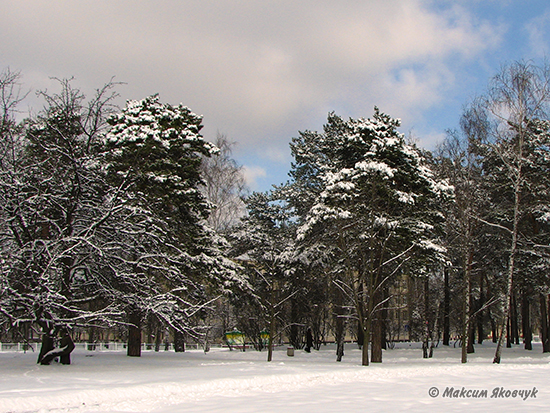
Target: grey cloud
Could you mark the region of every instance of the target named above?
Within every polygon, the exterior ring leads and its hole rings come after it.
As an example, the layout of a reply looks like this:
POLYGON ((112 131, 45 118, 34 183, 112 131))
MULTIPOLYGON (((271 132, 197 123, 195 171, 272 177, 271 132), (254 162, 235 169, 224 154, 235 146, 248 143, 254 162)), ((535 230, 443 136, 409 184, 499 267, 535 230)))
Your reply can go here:
POLYGON ((317 126, 331 108, 346 107, 353 115, 369 116, 374 104, 384 103, 403 113, 391 113, 398 117, 416 116, 419 112, 418 100, 424 100, 423 108, 437 102, 453 77, 446 61, 450 55, 468 59, 499 42, 499 30, 485 22, 477 21, 462 8, 453 6, 436 13, 427 6, 431 3, 419 0, 339 1, 252 0, 234 1, 145 1, 141 0, 49 1, 28 0, 17 2, 3 1, 4 14, 0 18, 0 35, 2 39, 2 64, 29 73, 38 83, 49 76, 76 76, 77 83, 89 88, 98 87, 113 75, 129 84, 120 92, 125 98, 137 99, 159 91, 163 100, 175 103, 182 102, 205 116, 205 132, 214 135, 218 129, 241 143, 241 148, 264 147, 282 148, 300 130, 317 126))

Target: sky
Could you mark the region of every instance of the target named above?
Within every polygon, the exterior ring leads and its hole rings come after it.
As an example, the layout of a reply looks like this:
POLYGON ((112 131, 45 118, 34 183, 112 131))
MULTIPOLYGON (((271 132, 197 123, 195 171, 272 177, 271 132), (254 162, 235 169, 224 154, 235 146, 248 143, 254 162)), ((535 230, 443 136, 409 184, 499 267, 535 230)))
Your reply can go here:
POLYGON ((321 131, 330 111, 345 118, 372 117, 374 107, 402 121, 401 132, 414 138, 420 146, 431 150, 444 138, 446 130, 456 128, 464 105, 484 91, 491 77, 497 74, 502 65, 518 60, 531 60, 541 65, 550 52, 550 3, 544 0, 123 0, 0 0, 0 70, 20 71, 23 88, 31 91, 25 105, 36 111, 42 106, 32 92, 46 89, 55 93, 56 83, 52 78, 74 78, 73 84, 90 96, 113 77, 119 83, 120 105, 158 93, 162 102, 173 104, 182 103, 203 117, 204 138, 213 142, 219 133, 236 143, 233 155, 243 169, 251 190, 262 191, 287 181, 291 158, 289 143, 300 131, 311 130, 321 131))

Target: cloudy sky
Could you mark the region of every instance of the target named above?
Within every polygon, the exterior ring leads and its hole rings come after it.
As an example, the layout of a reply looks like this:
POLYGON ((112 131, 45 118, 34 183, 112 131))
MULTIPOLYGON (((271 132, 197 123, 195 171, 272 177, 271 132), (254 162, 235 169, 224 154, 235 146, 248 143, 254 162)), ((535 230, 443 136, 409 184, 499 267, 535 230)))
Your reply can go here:
MULTIPOLYGON (((118 88, 122 100, 139 99, 158 92, 163 103, 182 103, 203 116, 205 138, 212 141, 218 132, 237 142, 234 156, 244 166, 252 190, 264 190, 287 180, 290 158, 288 142, 302 130, 321 130, 328 112, 333 111, 345 117, 371 117, 374 106, 402 120, 401 132, 413 135, 422 146, 432 149, 447 129, 456 127, 463 106, 482 90, 503 63, 523 59, 541 63, 550 50, 550 4, 543 0, 164 0, 0 0, 0 69, 20 70, 25 88, 55 90, 55 84, 49 77, 75 78, 74 84, 89 94, 112 78, 125 84, 118 88)), ((28 105, 40 105, 30 99, 28 105)))

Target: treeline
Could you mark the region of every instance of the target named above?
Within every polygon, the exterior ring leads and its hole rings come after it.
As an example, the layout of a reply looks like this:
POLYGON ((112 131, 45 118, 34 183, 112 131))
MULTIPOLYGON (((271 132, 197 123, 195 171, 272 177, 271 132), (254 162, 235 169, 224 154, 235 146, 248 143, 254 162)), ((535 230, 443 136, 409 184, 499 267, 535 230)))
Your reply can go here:
POLYGON ((526 350, 532 348, 533 335, 540 333, 544 351, 549 351, 548 320, 550 141, 549 131, 550 69, 521 61, 506 66, 492 79, 487 92, 468 104, 460 118, 460 129, 447 131, 447 138, 433 154, 419 148, 397 131, 400 122, 376 109, 371 119, 345 119, 331 112, 322 132, 304 131, 290 143, 293 160, 289 182, 265 194, 254 194, 247 199, 248 215, 231 238, 235 256, 240 257, 248 271, 249 281, 263 301, 255 306, 241 301, 236 314, 242 329, 251 337, 267 324, 273 337, 283 328, 294 346, 302 347, 305 328, 310 327, 317 343, 330 333, 338 344, 338 361, 344 353, 344 342, 351 337, 363 347, 363 365, 382 361, 382 350, 397 338, 423 341, 423 357, 430 357, 437 343, 462 345, 462 360, 489 336, 497 344, 494 362, 500 362, 502 347, 519 343, 522 336, 526 350))
POLYGON ((67 81, 60 81, 60 94, 40 93, 46 104, 42 112, 20 123, 15 120, 19 102, 18 74, 5 70, 0 81, 2 96, 0 140, 1 265, 0 321, 3 333, 28 337, 29 329, 40 326, 43 337, 50 337, 63 327, 86 329, 90 332, 116 327, 125 331, 129 355, 138 355, 143 324, 159 340, 168 327, 179 350, 187 337, 205 341, 214 324, 223 332, 236 327, 261 350, 268 331, 268 357, 271 361, 273 344, 284 336, 295 348, 315 347, 332 338, 337 342, 337 361, 343 358, 345 340, 353 339, 363 347, 362 365, 382 361, 383 350, 399 339, 422 340, 424 357, 430 357, 436 344, 462 343, 462 360, 489 336, 497 343, 494 362, 500 362, 502 346, 518 344, 521 335, 526 349, 531 349, 534 334, 540 333, 544 351, 550 351, 548 290, 550 125, 550 68, 520 61, 504 67, 492 80, 488 91, 465 107, 458 130, 447 131, 447 138, 434 153, 419 148, 398 131, 400 122, 375 108, 372 118, 345 119, 331 112, 322 131, 304 131, 291 141, 292 164, 289 181, 265 193, 253 193, 243 198, 247 213, 242 214, 243 177, 231 156, 227 140, 219 139, 217 147, 201 137, 202 119, 185 107, 162 104, 157 96, 130 102, 121 111, 113 105, 116 83, 108 83, 89 101, 67 81))

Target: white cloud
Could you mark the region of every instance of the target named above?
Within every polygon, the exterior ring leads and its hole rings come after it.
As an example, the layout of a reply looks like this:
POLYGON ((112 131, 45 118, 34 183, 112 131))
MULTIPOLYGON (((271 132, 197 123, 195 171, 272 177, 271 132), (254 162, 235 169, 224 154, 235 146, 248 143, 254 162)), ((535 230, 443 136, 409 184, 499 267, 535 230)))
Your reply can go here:
POLYGON ((550 44, 549 40, 550 32, 549 25, 550 27, 550 8, 546 12, 528 22, 525 27, 529 37, 529 44, 531 55, 537 57, 545 58, 549 56, 550 52, 550 44))
POLYGON ((243 174, 246 181, 247 186, 253 190, 258 189, 257 178, 267 177, 267 173, 265 169, 261 167, 257 166, 249 166, 245 165, 243 168, 243 174))

